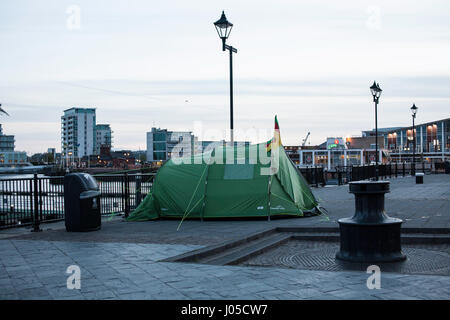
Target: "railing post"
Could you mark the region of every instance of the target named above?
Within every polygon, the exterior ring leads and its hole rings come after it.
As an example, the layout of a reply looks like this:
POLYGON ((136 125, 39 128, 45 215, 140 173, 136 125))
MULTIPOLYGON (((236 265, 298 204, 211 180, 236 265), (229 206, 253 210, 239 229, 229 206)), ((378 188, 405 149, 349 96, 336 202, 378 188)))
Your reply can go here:
POLYGON ((128 173, 125 173, 124 178, 124 184, 125 202, 125 217, 127 218, 129 214, 130 208, 130 201, 129 184, 129 180, 128 173))
POLYGON ((405 177, 406 171, 405 164, 405 160, 403 163, 403 168, 402 172, 403 170, 402 174, 403 172, 403 177, 405 177))
POLYGON ((40 229, 39 210, 39 202, 38 181, 38 177, 36 173, 35 172, 33 179, 33 210, 34 217, 33 222, 33 228, 32 232, 38 232, 43 231, 40 229))
POLYGON ((141 189, 142 175, 136 175, 136 191, 135 189, 136 197, 136 207, 140 204, 142 196, 141 189))
POLYGON ((318 187, 318 169, 316 165, 314 174, 315 178, 315 185, 317 189, 318 187))
POLYGON ((398 173, 398 162, 395 162, 395 176, 397 179, 398 173))

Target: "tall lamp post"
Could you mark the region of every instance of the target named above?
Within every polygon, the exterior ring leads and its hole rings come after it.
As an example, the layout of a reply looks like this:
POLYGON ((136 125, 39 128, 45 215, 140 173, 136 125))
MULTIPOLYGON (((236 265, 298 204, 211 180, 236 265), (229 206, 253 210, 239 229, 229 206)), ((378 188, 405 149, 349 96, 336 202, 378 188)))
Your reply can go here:
POLYGON ((375 104, 375 141, 376 148, 375 161, 375 178, 377 182, 379 180, 378 165, 378 156, 379 158, 378 151, 378 138, 377 117, 377 107, 382 90, 379 85, 374 81, 373 85, 370 88, 373 98, 373 100, 375 104))
POLYGON ((229 37, 233 24, 228 21, 223 10, 222 14, 219 20, 214 23, 216 29, 218 34, 222 41, 222 51, 229 50, 230 68, 230 134, 231 142, 232 146, 234 143, 233 128, 234 130, 233 123, 233 83, 232 60, 232 52, 237 53, 237 49, 233 47, 226 44, 226 39, 229 37))
MULTIPOLYGON (((349 183, 349 192, 355 194, 355 212, 353 216, 348 218, 342 218, 338 220, 340 231, 340 249, 336 256, 337 259, 346 261, 367 263, 392 262, 405 260, 406 256, 402 253, 401 246, 401 229, 402 219, 392 218, 387 215, 385 209, 385 194, 390 192, 390 181, 353 181, 349 183)), ((378 136, 377 123, 377 105, 382 91, 379 85, 375 81, 370 88, 375 104, 376 151, 378 156, 378 149, 377 140, 378 136)), ((378 180, 378 166, 376 166, 376 180, 378 180)))
POLYGON ((412 117, 413 129, 412 127, 413 146, 413 153, 411 170, 411 174, 414 175, 415 175, 415 159, 416 143, 415 124, 415 120, 418 108, 413 104, 412 108, 411 106, 412 117))

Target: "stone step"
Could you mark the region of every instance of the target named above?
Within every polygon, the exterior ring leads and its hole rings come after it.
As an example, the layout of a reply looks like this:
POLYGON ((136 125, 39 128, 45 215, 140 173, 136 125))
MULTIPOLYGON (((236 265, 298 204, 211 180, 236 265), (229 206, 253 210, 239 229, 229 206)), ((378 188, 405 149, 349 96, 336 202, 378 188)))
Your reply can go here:
MULTIPOLYGON (((275 229, 279 232, 285 232, 318 233, 332 233, 336 232, 339 233, 339 227, 278 227, 275 229)), ((421 228, 413 227, 404 227, 404 225, 401 229, 401 234, 445 234, 450 235, 450 228, 429 228, 425 227, 421 228)))
POLYGON ((206 247, 202 248, 179 255, 166 259, 160 261, 164 262, 193 262, 198 263, 202 260, 214 255, 216 255, 236 247, 239 247, 248 243, 277 233, 275 228, 271 228, 269 229, 251 234, 237 240, 233 240, 223 243, 216 245, 206 247))
MULTIPOLYGON (((228 265, 237 264, 249 258, 265 252, 290 240, 290 239, 304 241, 326 241, 339 243, 340 237, 338 228, 288 227, 280 227, 265 230, 246 236, 240 239, 226 242, 221 244, 199 249, 166 259, 161 260, 165 262, 190 262, 217 265, 228 265)), ((424 233, 413 233, 407 232, 401 234, 401 244, 450 244, 450 234, 447 233, 439 234, 426 229, 424 233)))
POLYGON ((228 265, 237 264, 251 257, 255 256, 273 248, 288 241, 292 237, 289 234, 277 233, 250 242, 245 244, 238 247, 233 248, 212 256, 206 258, 199 261, 202 263, 216 265, 228 265))
MULTIPOLYGON (((411 233, 401 233, 401 243, 404 244, 450 244, 450 235, 446 234, 433 234, 411 233)), ((303 233, 292 233, 292 238, 296 240, 314 241, 333 241, 338 242, 340 241, 340 237, 339 233, 309 233, 305 232, 303 233)))

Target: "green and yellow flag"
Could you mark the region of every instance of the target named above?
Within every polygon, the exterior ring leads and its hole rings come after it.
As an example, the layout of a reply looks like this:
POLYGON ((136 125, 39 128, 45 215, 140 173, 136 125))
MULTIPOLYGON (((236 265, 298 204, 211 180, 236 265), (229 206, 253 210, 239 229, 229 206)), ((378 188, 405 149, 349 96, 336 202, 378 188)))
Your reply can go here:
POLYGON ((275 120, 274 135, 272 139, 268 141, 266 145, 267 151, 272 151, 270 150, 275 149, 282 145, 281 141, 279 125, 278 123, 277 116, 275 116, 275 120))

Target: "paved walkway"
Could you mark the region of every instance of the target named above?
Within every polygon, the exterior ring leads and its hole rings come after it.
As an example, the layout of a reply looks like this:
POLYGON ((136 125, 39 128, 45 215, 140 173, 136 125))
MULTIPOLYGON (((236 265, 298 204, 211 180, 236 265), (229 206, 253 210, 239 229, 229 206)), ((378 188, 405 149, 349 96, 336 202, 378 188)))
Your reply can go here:
POLYGON ((198 246, 149 244, 68 242, 13 240, 0 240, 0 299, 448 299, 450 293, 449 278, 442 276, 425 276, 385 273, 381 274, 381 289, 367 289, 366 282, 369 275, 363 272, 333 272, 271 268, 203 265, 199 264, 167 263, 157 262, 158 260, 198 248, 198 246), (81 267, 81 290, 67 289, 66 282, 68 276, 65 272, 69 265, 77 265, 81 267))
MULTIPOLYGON (((406 177, 392 178, 390 188, 391 192, 385 195, 385 207, 386 213, 390 216, 400 218, 404 220, 402 227, 450 228, 450 175, 426 175, 424 178, 424 184, 415 184, 415 178, 410 176, 406 177)), ((334 220, 351 215, 354 211, 354 195, 348 193, 348 186, 337 186, 321 188, 313 190, 316 196, 322 200, 322 205, 328 209, 330 218, 334 220)))
MULTIPOLYGON (((0 269, 0 299, 225 299, 446 299, 450 297, 450 277, 431 275, 411 275, 382 272, 381 290, 369 290, 365 284, 369 275, 364 272, 336 272, 288 269, 271 267, 214 266, 197 264, 165 263, 157 261, 205 246, 212 245, 277 226, 337 226, 337 219, 353 215, 355 198, 348 191, 348 185, 313 189, 330 214, 323 216, 271 220, 213 221, 185 221, 177 232, 178 221, 173 220, 140 222, 123 222, 120 218, 104 219, 101 231, 85 233, 67 233, 63 223, 43 224, 44 232, 30 234, 29 229, 20 228, 0 231, 0 269), (70 290, 66 288, 67 275, 65 271, 69 265, 81 266, 81 290, 70 290)), ((386 211, 391 216, 405 219, 404 227, 450 228, 450 175, 425 176, 425 185, 416 185, 411 177, 391 179, 391 193, 386 196, 386 211)))

